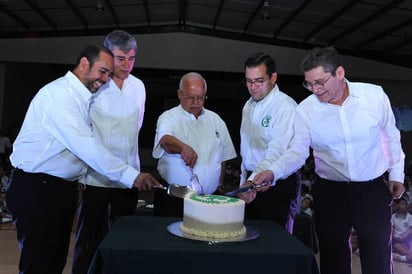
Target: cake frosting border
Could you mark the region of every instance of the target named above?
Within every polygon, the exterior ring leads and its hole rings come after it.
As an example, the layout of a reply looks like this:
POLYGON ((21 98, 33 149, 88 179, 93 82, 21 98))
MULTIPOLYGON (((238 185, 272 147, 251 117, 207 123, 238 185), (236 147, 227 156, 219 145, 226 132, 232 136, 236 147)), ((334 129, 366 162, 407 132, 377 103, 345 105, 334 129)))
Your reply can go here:
POLYGON ((245 228, 244 224, 240 230, 223 232, 208 231, 190 228, 185 227, 183 221, 179 228, 184 233, 185 233, 196 236, 205 238, 224 239, 228 239, 240 237, 246 235, 246 226, 245 228))

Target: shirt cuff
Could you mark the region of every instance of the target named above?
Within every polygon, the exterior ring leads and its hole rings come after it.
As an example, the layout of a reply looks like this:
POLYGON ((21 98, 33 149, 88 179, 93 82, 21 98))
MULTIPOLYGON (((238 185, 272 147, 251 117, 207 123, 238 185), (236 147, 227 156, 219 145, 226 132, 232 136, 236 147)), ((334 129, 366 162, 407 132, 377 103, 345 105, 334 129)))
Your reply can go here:
MULTIPOLYGON (((251 175, 250 175, 248 179, 247 177, 247 181, 253 181, 254 177, 259 173, 254 171, 253 171, 251 175)), ((271 183, 270 181, 271 185, 271 186, 275 186, 276 184, 276 178, 274 178, 274 179, 271 183)))
POLYGON ((389 172, 389 176, 388 177, 389 181, 394 181, 402 183, 404 183, 404 173, 402 171, 398 172, 398 171, 393 170, 389 172))
POLYGON ((124 171, 120 183, 131 189, 134 185, 135 178, 141 173, 138 171, 134 168, 130 166, 124 171))

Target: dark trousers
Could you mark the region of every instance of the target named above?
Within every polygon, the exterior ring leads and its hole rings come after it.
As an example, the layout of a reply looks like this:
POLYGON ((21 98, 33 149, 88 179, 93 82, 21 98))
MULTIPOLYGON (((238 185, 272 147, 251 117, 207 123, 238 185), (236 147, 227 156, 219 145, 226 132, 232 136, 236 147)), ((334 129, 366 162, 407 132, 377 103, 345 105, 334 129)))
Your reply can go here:
POLYGON ((393 273, 391 257, 391 208, 392 196, 385 184, 383 176, 373 181, 361 183, 348 183, 328 181, 320 178, 315 181, 312 187, 312 192, 314 199, 314 212, 315 228, 318 236, 320 252, 320 266, 322 274, 351 274, 351 255, 350 236, 352 227, 356 230, 358 237, 362 274, 388 274, 393 273))
POLYGON ((112 223, 121 216, 129 215, 133 215, 136 209, 138 198, 138 189, 125 189, 97 187, 87 185, 82 192, 82 197, 78 212, 78 217, 75 244, 73 255, 72 274, 83 274, 87 273, 95 253, 99 245, 109 230, 112 223))
POLYGON ((19 272, 29 274, 51 274, 62 273, 65 265, 68 252, 73 222, 77 203, 78 187, 77 182, 69 182, 57 177, 41 173, 27 173, 18 169, 13 169, 8 187, 6 191, 6 203, 17 229, 17 237, 21 254, 19 264, 19 272))
POLYGON ((276 222, 286 229, 291 234, 293 230, 293 223, 297 208, 300 190, 300 176, 296 173, 283 180, 278 180, 275 186, 264 192, 258 192, 254 201, 249 204, 246 204, 245 213, 245 219, 262 220, 267 220, 276 222))

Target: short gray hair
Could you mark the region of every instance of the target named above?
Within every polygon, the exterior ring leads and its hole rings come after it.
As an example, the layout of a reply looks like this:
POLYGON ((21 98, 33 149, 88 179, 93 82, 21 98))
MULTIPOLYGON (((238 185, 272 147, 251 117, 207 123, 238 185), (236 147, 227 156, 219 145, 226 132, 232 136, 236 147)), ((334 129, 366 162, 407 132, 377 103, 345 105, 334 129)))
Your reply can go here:
POLYGON ((207 85, 206 81, 202 75, 196 72, 191 72, 184 74, 181 78, 179 84, 179 90, 183 90, 183 85, 184 81, 190 78, 199 78, 203 80, 205 89, 205 92, 207 92, 207 85))
POLYGON ((136 52, 137 50, 137 43, 135 37, 128 33, 124 31, 120 30, 115 30, 106 35, 106 36, 104 40, 104 46, 113 51, 114 47, 117 47, 124 52, 129 52, 133 48, 136 52))

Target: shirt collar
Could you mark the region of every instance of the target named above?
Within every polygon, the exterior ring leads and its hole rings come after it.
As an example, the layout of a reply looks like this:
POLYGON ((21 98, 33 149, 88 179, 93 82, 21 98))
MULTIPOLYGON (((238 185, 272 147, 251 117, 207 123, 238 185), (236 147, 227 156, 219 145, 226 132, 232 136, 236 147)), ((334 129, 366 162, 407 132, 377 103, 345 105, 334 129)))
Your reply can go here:
MULTIPOLYGON (((345 100, 343 104, 344 105, 351 97, 358 98, 362 97, 362 92, 361 94, 360 90, 352 88, 352 83, 345 78, 344 80, 348 87, 349 96, 348 94, 348 96, 345 100)), ((327 102, 322 102, 317 98, 315 94, 312 94, 313 98, 316 98, 315 102, 321 106, 335 106, 334 104, 330 104, 327 102)))
MULTIPOLYGON (((183 109, 182 105, 180 103, 179 106, 178 106, 184 115, 186 117, 193 120, 196 120, 196 117, 192 114, 183 109)), ((200 119, 204 116, 205 110, 204 112, 204 107, 203 107, 200 114, 198 119, 200 119)))
POLYGON ((357 97, 358 98, 362 97, 362 94, 360 90, 352 88, 352 83, 350 82, 345 78, 345 83, 347 84, 348 88, 349 96, 357 97))
POLYGON ((77 76, 70 71, 68 71, 65 76, 66 77, 69 79, 70 83, 74 86, 73 91, 73 92, 77 93, 82 97, 85 102, 88 102, 94 94, 89 90, 84 85, 77 76))
POLYGON ((251 96, 250 99, 248 101, 249 104, 253 106, 258 105, 256 104, 260 104, 264 105, 268 103, 266 102, 270 102, 272 101, 271 98, 275 96, 279 90, 279 89, 276 83, 275 85, 271 91, 270 91, 266 97, 259 101, 255 101, 251 96))

